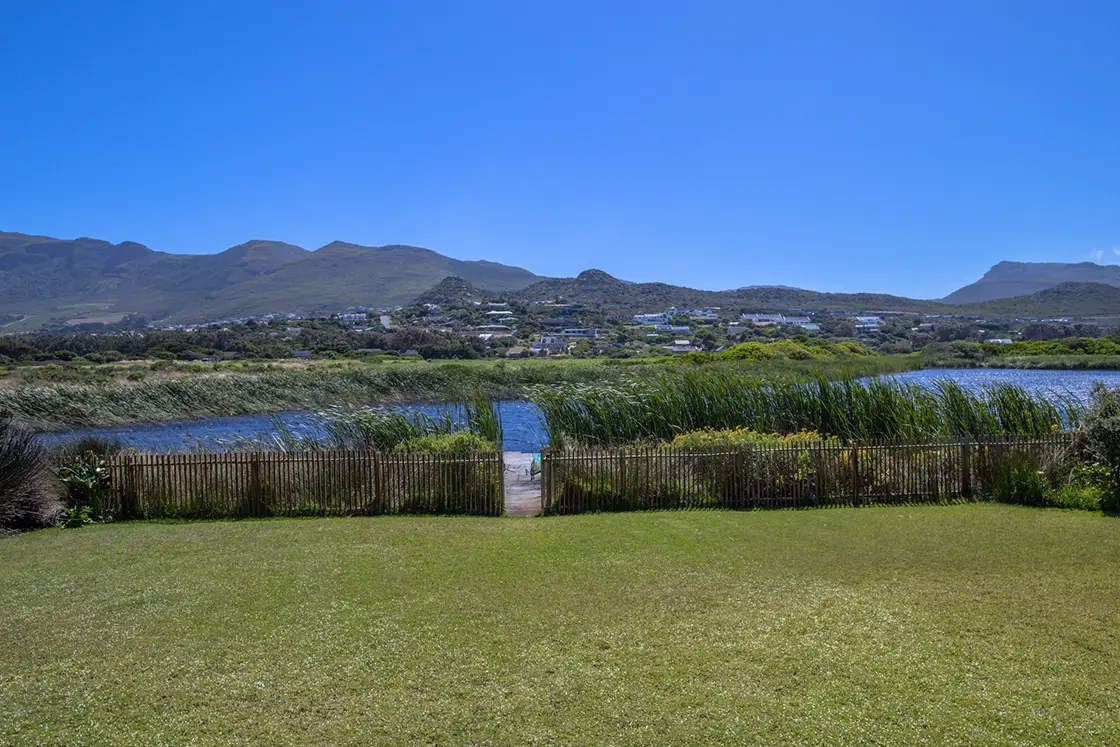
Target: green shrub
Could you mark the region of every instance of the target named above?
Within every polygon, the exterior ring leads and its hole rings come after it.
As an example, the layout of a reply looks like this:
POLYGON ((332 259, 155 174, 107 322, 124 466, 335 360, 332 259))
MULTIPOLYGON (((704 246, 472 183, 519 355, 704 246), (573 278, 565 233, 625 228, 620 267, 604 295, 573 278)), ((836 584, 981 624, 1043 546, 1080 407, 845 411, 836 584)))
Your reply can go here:
POLYGON ((424 435, 400 443, 393 449, 394 453, 411 453, 441 455, 466 455, 490 453, 494 453, 498 450, 493 442, 478 434, 462 431, 457 433, 424 435))
POLYGON ((1085 436, 1089 451, 1102 463, 1110 469, 1111 477, 1102 506, 1107 510, 1120 510, 1120 389, 1110 389, 1099 381, 1091 391, 1090 405, 1082 419, 1082 430, 1085 436))
POLYGON ((108 474, 105 456, 90 449, 65 463, 59 470, 59 477, 67 492, 67 524, 71 526, 98 521, 107 521, 112 519, 109 503, 108 474))
POLYGON ((1025 455, 1013 453, 1002 459, 993 474, 989 476, 988 491, 988 499, 996 502, 1035 506, 1044 505, 1047 492, 1047 488, 1043 471, 1039 470, 1035 462, 1025 455))
POLYGON ((727 447, 762 446, 803 446, 816 444, 833 446, 841 444, 837 437, 826 436, 815 431, 801 431, 789 434, 765 433, 743 428, 731 429, 704 429, 686 432, 675 437, 668 445, 673 448, 686 449, 709 449, 727 447))

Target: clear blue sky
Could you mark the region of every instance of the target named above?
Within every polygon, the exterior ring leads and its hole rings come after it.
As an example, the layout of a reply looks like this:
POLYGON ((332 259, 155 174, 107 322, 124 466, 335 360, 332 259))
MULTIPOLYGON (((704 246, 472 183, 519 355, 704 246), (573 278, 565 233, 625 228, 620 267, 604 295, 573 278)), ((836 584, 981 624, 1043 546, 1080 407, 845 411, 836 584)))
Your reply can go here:
POLYGON ((1120 139, 1120 2, 716 2, 529 1, 393 2, 10 2, 3 4, 4 49, 0 70, 0 230, 135 241, 166 252, 214 252, 251 238, 275 238, 314 249, 336 238, 363 244, 412 243, 464 259, 485 258, 524 266, 543 275, 570 275, 593 266, 631 280, 661 280, 708 289, 777 283, 837 291, 873 290, 934 298, 972 281, 999 259, 1120 262, 1120 139))

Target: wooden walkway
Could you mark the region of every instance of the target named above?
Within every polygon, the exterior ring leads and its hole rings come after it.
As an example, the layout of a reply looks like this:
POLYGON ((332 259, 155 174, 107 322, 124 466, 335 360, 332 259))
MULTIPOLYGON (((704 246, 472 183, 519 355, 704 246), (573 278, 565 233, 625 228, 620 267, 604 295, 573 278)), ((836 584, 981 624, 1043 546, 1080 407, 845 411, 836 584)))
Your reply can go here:
POLYGON ((506 514, 512 516, 535 516, 541 512, 541 483, 538 475, 530 480, 528 472, 534 454, 519 452, 505 452, 505 488, 504 499, 506 514))

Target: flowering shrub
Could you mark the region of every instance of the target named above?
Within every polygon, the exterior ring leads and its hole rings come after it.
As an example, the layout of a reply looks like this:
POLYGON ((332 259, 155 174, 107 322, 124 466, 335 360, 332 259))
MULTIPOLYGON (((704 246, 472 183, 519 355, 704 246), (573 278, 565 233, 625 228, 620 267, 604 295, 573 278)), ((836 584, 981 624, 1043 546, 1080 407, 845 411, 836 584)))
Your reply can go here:
POLYGON ((718 430, 712 429, 692 431, 678 435, 668 444, 675 448, 705 448, 760 446, 808 446, 813 445, 836 446, 840 445, 840 439, 833 436, 827 436, 818 432, 806 430, 790 434, 765 433, 744 428, 718 430))

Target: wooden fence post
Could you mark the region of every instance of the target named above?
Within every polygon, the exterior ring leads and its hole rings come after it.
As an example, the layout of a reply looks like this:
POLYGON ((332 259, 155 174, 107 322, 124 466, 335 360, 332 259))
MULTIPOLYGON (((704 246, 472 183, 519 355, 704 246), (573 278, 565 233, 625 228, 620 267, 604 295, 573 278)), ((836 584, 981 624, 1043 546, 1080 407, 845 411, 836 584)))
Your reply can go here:
POLYGON ((853 440, 851 445, 850 458, 851 481, 852 497, 853 502, 856 506, 860 504, 860 494, 859 455, 858 446, 859 444, 857 440, 853 440))
POLYGON ((541 515, 545 516, 549 514, 549 510, 552 503, 551 465, 552 453, 551 448, 542 448, 541 453, 541 470, 540 474, 541 486, 541 515))
POLYGON ((971 454, 971 448, 970 443, 966 442, 961 445, 961 494, 963 498, 972 498, 971 454))
POLYGON ((260 467, 260 455, 256 452, 252 452, 250 466, 250 504, 253 515, 259 515, 262 511, 262 497, 260 467))

